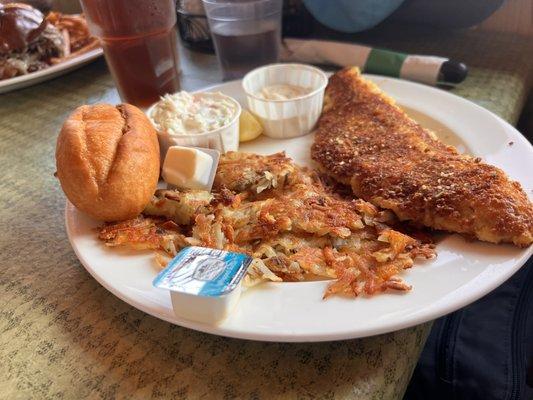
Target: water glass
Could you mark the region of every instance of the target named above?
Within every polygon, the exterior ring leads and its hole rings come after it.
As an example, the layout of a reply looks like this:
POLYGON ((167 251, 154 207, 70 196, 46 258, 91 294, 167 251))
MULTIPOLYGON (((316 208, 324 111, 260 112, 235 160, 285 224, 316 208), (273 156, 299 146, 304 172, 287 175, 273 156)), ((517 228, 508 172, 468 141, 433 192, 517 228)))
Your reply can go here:
POLYGON ((282 0, 203 0, 216 52, 225 80, 240 78, 257 66, 278 62, 281 39, 282 0))

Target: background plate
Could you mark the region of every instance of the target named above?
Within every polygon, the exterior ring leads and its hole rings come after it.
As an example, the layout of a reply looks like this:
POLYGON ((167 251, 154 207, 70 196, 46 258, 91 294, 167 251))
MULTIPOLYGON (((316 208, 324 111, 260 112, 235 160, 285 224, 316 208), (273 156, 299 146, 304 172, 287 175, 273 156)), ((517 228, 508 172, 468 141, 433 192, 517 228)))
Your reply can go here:
MULTIPOLYGON (((328 282, 282 283, 267 283, 244 293, 235 312, 220 325, 207 325, 178 318, 173 314, 169 292, 153 288, 151 283, 158 271, 152 252, 141 253, 107 248, 98 241, 94 229, 98 224, 67 203, 66 212, 66 226, 70 242, 82 264, 104 287, 129 304, 156 317, 185 327, 219 335, 256 340, 293 342, 338 340, 368 336, 397 330, 440 317, 474 301, 498 286, 514 273, 532 255, 533 247, 521 249, 508 245, 494 245, 478 242, 468 242, 456 234, 439 236, 437 247, 438 257, 430 261, 419 261, 401 276, 414 288, 408 293, 388 293, 375 296, 350 299, 333 297, 324 301, 321 297, 328 282)), ((521 134, 503 120, 486 110, 466 100, 438 89, 402 80, 372 76, 367 76, 405 107, 427 127, 435 129, 444 141, 502 168, 514 179, 520 181, 530 196, 533 186, 533 148, 521 134)), ((311 134, 303 137, 286 140, 276 140, 263 137, 242 146, 239 150, 267 154, 284 150, 299 163, 311 165, 309 149, 313 139, 311 134)), ((245 105, 240 81, 234 81, 204 89, 220 91, 235 98, 245 105)))
POLYGON ((74 58, 65 61, 42 70, 24 75, 8 79, 0 80, 0 94, 34 85, 67 73, 84 65, 103 55, 103 51, 101 48, 97 48, 82 54, 74 58))

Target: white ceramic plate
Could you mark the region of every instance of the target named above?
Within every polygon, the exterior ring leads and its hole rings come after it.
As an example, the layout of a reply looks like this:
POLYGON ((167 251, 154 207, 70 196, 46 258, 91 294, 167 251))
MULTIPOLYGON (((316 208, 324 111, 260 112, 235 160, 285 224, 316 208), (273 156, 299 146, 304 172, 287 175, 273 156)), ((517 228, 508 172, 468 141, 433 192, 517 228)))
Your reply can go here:
POLYGON ((86 64, 103 55, 103 51, 100 47, 89 51, 71 59, 65 61, 42 70, 8 79, 0 80, 0 94, 30 86, 56 77, 81 67, 86 64))
MULTIPOLYGON (((151 315, 178 325, 218 335, 266 341, 323 341, 356 338, 394 331, 434 319, 469 304, 494 289, 512 275, 532 255, 533 247, 521 249, 508 245, 494 245, 478 242, 468 242, 457 235, 443 235, 437 244, 438 257, 434 260, 416 263, 414 267, 404 273, 403 278, 414 288, 408 293, 387 293, 368 298, 347 299, 338 297, 321 300, 327 282, 283 283, 268 283, 244 293, 236 311, 220 325, 208 325, 177 318, 173 313, 168 291, 153 288, 151 283, 158 271, 152 254, 105 248, 97 239, 94 229, 98 224, 67 204, 66 223, 69 239, 80 261, 96 280, 122 300, 151 315)), ((520 133, 501 119, 475 104, 441 90, 406 81, 372 76, 368 76, 401 104, 423 119, 423 123, 443 134, 443 139, 502 168, 513 178, 521 182, 525 190, 531 194, 533 187, 533 148, 520 133), (446 128, 456 133, 446 133, 446 128)), ((241 150, 266 154, 284 150, 299 163, 310 164, 309 151, 313 136, 308 136, 286 140, 276 140, 262 137, 248 144, 241 146, 241 150)), ((208 88, 234 97, 244 105, 244 97, 239 80, 208 88)))

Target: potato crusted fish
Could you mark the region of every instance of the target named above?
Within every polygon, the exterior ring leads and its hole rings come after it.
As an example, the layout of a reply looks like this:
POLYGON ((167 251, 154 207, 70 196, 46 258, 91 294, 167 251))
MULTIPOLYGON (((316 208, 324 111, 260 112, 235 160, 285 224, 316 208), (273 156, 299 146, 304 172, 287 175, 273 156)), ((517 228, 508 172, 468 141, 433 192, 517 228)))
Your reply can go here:
POLYGON ((245 282, 251 284, 264 280, 277 281, 300 281, 308 279, 333 279, 324 296, 335 294, 354 296, 360 294, 372 294, 390 289, 409 291, 410 287, 398 277, 402 270, 411 267, 416 257, 430 258, 434 256, 433 247, 392 229, 382 223, 390 217, 363 200, 347 200, 333 193, 313 171, 296 166, 282 153, 266 156, 238 153, 230 153, 222 156, 213 192, 159 190, 144 211, 143 215, 135 220, 107 225, 100 229, 100 238, 110 246, 122 245, 159 250, 172 256, 184 246, 195 245, 246 253, 252 255, 254 259, 245 282))
POLYGON ((392 210, 401 220, 410 220, 431 228, 460 233, 493 243, 509 242, 519 246, 529 246, 533 240, 533 206, 519 184, 510 180, 500 169, 484 163, 478 158, 459 154, 456 149, 437 140, 433 133, 423 128, 405 114, 394 102, 375 85, 361 76, 357 68, 347 68, 332 76, 326 90, 324 111, 318 124, 315 142, 312 148, 312 158, 319 163, 323 171, 338 181, 351 186, 355 195, 379 207, 392 210))

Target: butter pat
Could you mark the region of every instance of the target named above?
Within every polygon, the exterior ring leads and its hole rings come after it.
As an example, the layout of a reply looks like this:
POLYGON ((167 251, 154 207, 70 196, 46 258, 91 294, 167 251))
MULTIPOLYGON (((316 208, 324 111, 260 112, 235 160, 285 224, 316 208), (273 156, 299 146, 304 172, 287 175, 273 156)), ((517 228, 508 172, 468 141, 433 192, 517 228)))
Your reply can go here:
POLYGON ((210 191, 213 182, 220 153, 217 150, 193 148, 195 147, 169 146, 163 165, 162 174, 163 179, 169 184, 185 189, 197 189, 210 191))
POLYGON ((253 258, 243 254, 201 247, 191 246, 182 250, 170 261, 168 265, 153 281, 153 285, 158 288, 166 289, 170 291, 173 309, 176 316, 195 321, 212 324, 220 322, 232 312, 240 298, 241 290, 241 282, 253 258))

